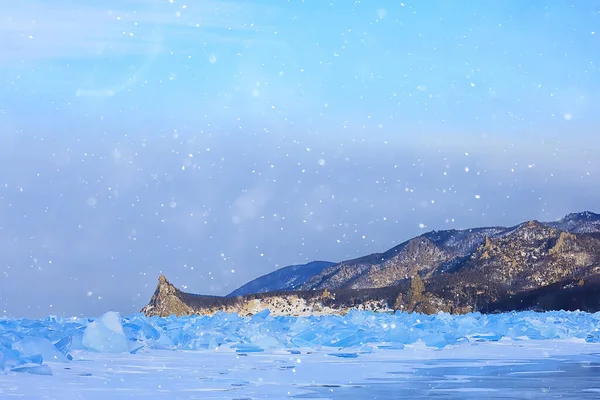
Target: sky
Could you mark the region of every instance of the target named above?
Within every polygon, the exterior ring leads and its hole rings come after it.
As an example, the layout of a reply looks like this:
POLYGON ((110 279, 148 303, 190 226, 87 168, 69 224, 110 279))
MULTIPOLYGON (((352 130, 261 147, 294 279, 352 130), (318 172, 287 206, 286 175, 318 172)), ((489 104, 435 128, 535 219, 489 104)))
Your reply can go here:
POLYGON ((599 177, 600 4, 592 1, 480 1, 470 0, 390 1, 295 0, 193 1, 166 0, 52 1, 21 0, 0 2, 0 317, 93 316, 112 309, 131 315, 147 303, 161 273, 186 292, 224 295, 251 279, 284 266, 316 260, 338 261, 381 251, 427 231, 497 225, 508 226, 530 219, 555 220, 570 212, 599 211, 599 177))

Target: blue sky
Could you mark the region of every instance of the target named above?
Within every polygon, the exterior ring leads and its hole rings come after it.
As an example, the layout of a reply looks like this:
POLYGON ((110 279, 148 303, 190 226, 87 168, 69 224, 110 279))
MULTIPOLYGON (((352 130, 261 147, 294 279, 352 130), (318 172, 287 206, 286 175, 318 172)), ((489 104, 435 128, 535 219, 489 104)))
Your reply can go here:
POLYGON ((161 271, 182 289, 219 295, 277 267, 316 259, 339 260, 384 249, 429 229, 464 228, 476 225, 509 225, 525 219, 555 219, 571 211, 598 208, 597 175, 600 171, 597 106, 600 87, 600 8, 596 2, 452 1, 288 1, 198 2, 135 0, 96 2, 24 0, 0 4, 0 194, 0 275, 0 313, 13 315, 92 314, 115 308, 126 313, 138 310, 148 299, 161 271))

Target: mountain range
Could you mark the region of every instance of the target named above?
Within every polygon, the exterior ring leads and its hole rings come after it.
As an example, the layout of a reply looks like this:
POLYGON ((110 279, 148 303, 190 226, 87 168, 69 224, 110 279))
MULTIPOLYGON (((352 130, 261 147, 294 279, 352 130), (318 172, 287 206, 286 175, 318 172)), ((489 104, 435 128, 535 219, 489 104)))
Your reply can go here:
POLYGON ((459 313, 473 311, 493 312, 514 309, 584 309, 592 311, 600 310, 600 260, 600 215, 587 211, 570 214, 557 221, 550 222, 528 221, 512 227, 494 227, 457 230, 432 231, 409 240, 383 253, 370 254, 360 258, 334 263, 322 261, 286 267, 255 279, 224 297, 194 295, 181 292, 162 277, 150 302, 142 311, 149 315, 192 314, 210 314, 220 310, 248 314, 253 314, 267 308, 276 313, 297 315, 320 313, 343 313, 354 307, 382 311, 404 310, 431 313, 441 311, 459 313))

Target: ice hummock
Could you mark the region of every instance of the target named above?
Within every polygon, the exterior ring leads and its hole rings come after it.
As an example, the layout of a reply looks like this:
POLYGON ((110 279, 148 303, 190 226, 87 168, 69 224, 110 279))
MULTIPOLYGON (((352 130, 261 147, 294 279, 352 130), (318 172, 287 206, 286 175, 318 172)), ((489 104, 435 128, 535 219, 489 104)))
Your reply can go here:
POLYGON ((442 313, 431 315, 400 313, 395 314, 352 311, 344 316, 274 317, 267 310, 250 317, 245 317, 219 312, 212 316, 199 316, 159 318, 137 314, 124 318, 115 312, 109 312, 96 319, 67 318, 50 317, 40 320, 18 319, 0 319, 0 371, 25 372, 35 374, 52 374, 46 363, 68 363, 76 352, 113 353, 134 353, 148 349, 191 350, 218 350, 244 354, 277 350, 292 352, 301 349, 325 350, 336 357, 349 358, 362 354, 385 349, 402 349, 407 345, 418 344, 437 349, 464 343, 493 342, 509 339, 513 341, 555 339, 580 339, 592 344, 600 342, 600 313, 568 312, 520 312, 492 315, 474 313, 458 316, 442 313))

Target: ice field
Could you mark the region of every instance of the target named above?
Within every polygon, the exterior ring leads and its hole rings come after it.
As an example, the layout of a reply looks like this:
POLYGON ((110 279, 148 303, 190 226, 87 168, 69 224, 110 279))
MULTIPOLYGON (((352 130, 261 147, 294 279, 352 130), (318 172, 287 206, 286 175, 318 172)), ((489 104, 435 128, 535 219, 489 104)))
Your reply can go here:
POLYGON ((346 316, 298 317, 272 317, 266 312, 244 318, 229 314, 218 314, 212 317, 150 318, 138 314, 124 319, 112 311, 97 319, 67 319, 51 317, 42 320, 0 319, 0 398, 53 399, 91 399, 124 398, 163 399, 318 399, 419 398, 430 397, 446 399, 515 398, 553 398, 594 399, 600 397, 600 314, 556 312, 540 313, 527 312, 492 315, 470 314, 461 316, 352 312, 346 316))

